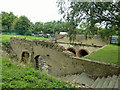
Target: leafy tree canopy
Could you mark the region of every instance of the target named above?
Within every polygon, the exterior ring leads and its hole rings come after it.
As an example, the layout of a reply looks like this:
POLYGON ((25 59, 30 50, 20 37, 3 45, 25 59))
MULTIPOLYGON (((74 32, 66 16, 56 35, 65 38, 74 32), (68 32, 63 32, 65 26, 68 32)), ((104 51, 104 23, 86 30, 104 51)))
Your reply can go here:
POLYGON ((18 18, 15 24, 15 27, 13 27, 17 30, 29 30, 30 24, 30 23, 29 19, 25 16, 22 16, 18 18))
POLYGON ((4 30, 6 26, 6 29, 10 30, 10 28, 13 22, 17 17, 18 16, 15 16, 11 11, 10 13, 6 12, 2 11, 4 12, 1 12, 2 18, 2 25, 4 30))
POLYGON ((41 22, 36 22, 34 25, 34 29, 33 27, 34 31, 35 32, 39 32, 43 31, 44 27, 44 24, 41 22))
POLYGON ((46 34, 49 33, 49 34, 53 34, 63 32, 69 32, 69 31, 71 28, 70 24, 66 22, 64 22, 61 20, 57 21, 52 21, 44 23, 40 22, 36 22, 34 25, 34 29, 33 27, 34 31, 33 29, 34 32, 39 32, 40 34, 41 31, 46 34))
POLYGON ((32 27, 31 26, 32 23, 30 21, 26 16, 20 16, 18 19, 14 20, 13 25, 14 30, 20 30, 20 34, 26 34, 24 33, 28 31, 31 30, 32 27))
MULTIPOLYGON (((95 2, 71 2, 70 0, 66 2, 66 0, 58 0, 57 2, 60 13, 64 15, 63 16, 65 19, 66 20, 71 23, 75 26, 77 27, 78 26, 83 22, 86 22, 89 28, 90 29, 86 32, 89 34, 96 34, 96 25, 97 26, 103 27, 104 25, 105 29, 104 30, 100 29, 98 29, 102 31, 98 31, 101 33, 97 33, 97 34, 106 33, 105 35, 105 37, 107 33, 108 36, 113 35, 117 32, 120 31, 120 2, 96 2, 96 0, 93 1, 95 2), (106 32, 101 32, 103 31, 104 31, 106 32), (112 30, 112 34, 111 32, 112 30)), ((84 30, 85 32, 87 31, 85 30, 84 30)))

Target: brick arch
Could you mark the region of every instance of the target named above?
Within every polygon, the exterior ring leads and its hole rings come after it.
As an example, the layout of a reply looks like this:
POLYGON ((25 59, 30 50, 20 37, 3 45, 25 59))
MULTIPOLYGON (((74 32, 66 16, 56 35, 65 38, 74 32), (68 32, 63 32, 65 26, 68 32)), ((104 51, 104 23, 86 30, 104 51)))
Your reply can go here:
POLYGON ((71 52, 75 54, 76 56, 76 50, 72 47, 68 47, 66 50, 71 52))
POLYGON ((27 60, 28 60, 30 55, 28 51, 23 51, 21 55, 21 59, 22 57, 21 61, 23 62, 27 62, 27 60))
POLYGON ((85 56, 89 54, 89 51, 85 49, 81 49, 77 52, 77 56, 80 57, 85 56))

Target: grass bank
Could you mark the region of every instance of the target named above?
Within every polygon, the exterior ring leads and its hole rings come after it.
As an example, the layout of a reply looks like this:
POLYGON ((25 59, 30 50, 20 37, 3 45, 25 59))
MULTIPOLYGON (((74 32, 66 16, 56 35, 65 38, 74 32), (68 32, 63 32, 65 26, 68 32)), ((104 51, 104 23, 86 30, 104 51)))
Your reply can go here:
POLYGON ((120 46, 114 45, 110 45, 112 44, 108 45, 101 49, 95 52, 90 54, 90 55, 85 56, 84 58, 86 58, 99 61, 110 63, 120 65, 120 61, 118 57, 119 57, 119 56, 118 52, 119 54, 120 52, 119 48, 120 50, 120 46))
POLYGON ((3 57, 2 58, 2 89, 17 88, 74 88, 74 86, 70 85, 63 81, 59 81, 54 78, 53 78, 42 72, 38 70, 34 70, 30 68, 27 66, 21 66, 10 62, 12 61, 9 61, 9 58, 3 57))

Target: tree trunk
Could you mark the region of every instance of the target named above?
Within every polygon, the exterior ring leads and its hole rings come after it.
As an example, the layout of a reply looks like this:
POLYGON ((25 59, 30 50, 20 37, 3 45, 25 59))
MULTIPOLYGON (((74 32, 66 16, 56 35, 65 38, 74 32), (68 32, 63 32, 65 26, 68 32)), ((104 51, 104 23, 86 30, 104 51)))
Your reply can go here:
POLYGON ((10 26, 8 26, 8 31, 10 28, 10 26))

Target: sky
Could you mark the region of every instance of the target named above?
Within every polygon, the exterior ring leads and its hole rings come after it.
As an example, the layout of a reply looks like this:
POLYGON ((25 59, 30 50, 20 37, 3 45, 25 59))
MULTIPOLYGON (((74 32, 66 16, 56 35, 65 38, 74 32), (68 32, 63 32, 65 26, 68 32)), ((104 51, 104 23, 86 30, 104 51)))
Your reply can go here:
POLYGON ((46 22, 56 20, 56 21, 61 19, 62 17, 63 16, 58 13, 58 8, 56 2, 58 0, 1 0, 0 3, 0 12, 2 11, 9 12, 13 12, 13 14, 18 16, 18 17, 22 15, 23 15, 27 16, 30 21, 34 23, 37 22, 46 22))

